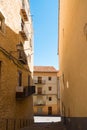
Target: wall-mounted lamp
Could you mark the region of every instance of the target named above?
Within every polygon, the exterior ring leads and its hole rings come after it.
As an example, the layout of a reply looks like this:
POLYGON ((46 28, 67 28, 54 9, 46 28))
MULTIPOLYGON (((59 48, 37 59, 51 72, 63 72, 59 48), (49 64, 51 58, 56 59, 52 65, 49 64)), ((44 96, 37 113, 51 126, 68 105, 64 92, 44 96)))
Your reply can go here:
POLYGON ((19 50, 23 50, 23 45, 20 43, 16 45, 18 51, 19 50))

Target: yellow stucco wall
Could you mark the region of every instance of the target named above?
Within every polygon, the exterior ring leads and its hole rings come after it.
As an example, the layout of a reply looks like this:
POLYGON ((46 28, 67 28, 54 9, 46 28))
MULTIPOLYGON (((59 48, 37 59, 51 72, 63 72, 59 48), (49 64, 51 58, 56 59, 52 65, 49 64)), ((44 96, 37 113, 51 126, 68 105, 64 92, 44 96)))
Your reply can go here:
POLYGON ((66 116, 77 117, 87 117, 87 107, 86 103, 87 95, 87 85, 86 87, 87 81, 86 77, 87 73, 87 50, 86 46, 87 42, 86 35, 84 31, 86 31, 85 28, 85 26, 87 22, 87 14, 86 16, 87 8, 87 1, 85 0, 72 0, 74 1, 66 0, 60 0, 59 17, 59 50, 60 68, 61 74, 60 78, 61 92, 61 105, 63 105, 65 110, 65 114, 66 116))
MULTIPOLYGON (((1 63, 0 70, 0 118, 25 118, 29 119, 33 121, 33 100, 32 96, 30 96, 26 98, 21 100, 17 100, 16 97, 16 88, 18 85, 18 71, 21 71, 22 73, 22 85, 24 86, 28 86, 28 77, 30 74, 31 80, 31 86, 32 84, 32 70, 29 68, 29 64, 27 65, 23 65, 23 64, 18 62, 18 57, 16 45, 21 42, 25 42, 21 36, 20 37, 19 32, 21 24, 21 20, 20 9, 21 1, 7 0, 9 1, 4 0, 2 1, 0 1, 0 14, 2 13, 3 17, 4 15, 5 23, 5 29, 3 33, 0 29, 0 59, 1 63), (12 60, 11 55, 14 56, 15 62, 12 60), (5 48, 5 52, 4 50, 5 48), (7 55, 6 53, 7 51, 7 55), (29 71, 31 70, 31 72, 29 71)), ((32 36, 29 35, 28 44, 26 48, 29 48, 29 43, 30 37, 32 40, 32 36)), ((31 63, 30 63, 31 64, 30 66, 34 65, 31 63)))

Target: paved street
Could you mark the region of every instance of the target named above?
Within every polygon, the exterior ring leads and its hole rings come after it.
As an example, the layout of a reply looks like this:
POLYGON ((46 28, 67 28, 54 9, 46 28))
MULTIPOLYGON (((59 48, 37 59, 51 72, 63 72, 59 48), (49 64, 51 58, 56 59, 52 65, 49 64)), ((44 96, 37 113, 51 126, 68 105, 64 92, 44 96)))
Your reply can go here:
POLYGON ((50 123, 55 122, 60 122, 61 121, 61 117, 55 116, 34 116, 34 122, 37 123, 48 123, 46 122, 50 123))
POLYGON ((35 123, 31 126, 27 128, 23 128, 20 130, 66 130, 65 126, 61 124, 63 123, 59 122, 57 123, 35 123))

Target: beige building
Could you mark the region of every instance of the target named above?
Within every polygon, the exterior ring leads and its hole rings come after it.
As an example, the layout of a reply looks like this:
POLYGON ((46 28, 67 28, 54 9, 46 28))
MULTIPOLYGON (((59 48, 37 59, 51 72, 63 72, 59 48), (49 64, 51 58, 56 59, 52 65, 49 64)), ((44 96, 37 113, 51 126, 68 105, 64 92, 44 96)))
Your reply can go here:
MULTIPOLYGON (((16 123, 19 128, 24 126, 22 125, 28 125, 29 122, 33 122, 33 100, 32 95, 34 92, 34 87, 32 83, 33 63, 33 34, 32 21, 30 11, 29 1, 27 0, 1 0, 0 3, 0 120, 1 122, 1 118, 6 119, 7 119, 7 123, 10 127, 9 122, 10 124, 9 119, 12 119, 12 121, 16 120, 16 123)), ((1 124, 0 127, 1 129, 1 124)))
POLYGON ((59 115, 60 113, 60 106, 59 104, 60 100, 59 100, 60 98, 58 94, 58 88, 59 90, 58 81, 59 81, 57 76, 58 72, 53 66, 34 66, 34 84, 36 87, 36 91, 34 95, 33 96, 34 112, 35 115, 59 115))
POLYGON ((69 130, 87 130, 87 14, 86 16, 87 8, 87 0, 72 0, 74 1, 68 0, 60 0, 59 11, 59 50, 60 68, 61 74, 60 78, 61 98, 61 114, 64 118, 65 123, 66 123, 69 130))

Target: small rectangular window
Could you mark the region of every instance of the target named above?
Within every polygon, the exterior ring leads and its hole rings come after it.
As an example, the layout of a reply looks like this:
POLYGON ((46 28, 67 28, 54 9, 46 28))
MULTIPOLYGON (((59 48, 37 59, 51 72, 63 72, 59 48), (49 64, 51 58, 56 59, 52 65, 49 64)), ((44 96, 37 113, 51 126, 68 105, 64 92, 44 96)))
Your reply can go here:
POLYGON ((38 77, 38 83, 42 83, 42 77, 38 77))
POLYGON ((22 18, 21 21, 21 30, 24 31, 24 22, 22 18))
MULTIPOLYGON (((2 65, 2 61, 0 61, 0 83, 1 83, 1 75, 2 65)), ((1 84, 0 84, 0 85, 1 85, 1 84)))
POLYGON ((42 94, 42 88, 40 87, 37 88, 37 93, 40 94, 42 94))
POLYGON ((0 30, 2 30, 2 19, 0 17, 0 30))
POLYGON ((0 11, 0 31, 4 32, 5 30, 4 31, 5 25, 5 20, 3 15, 0 11))
POLYGON ((52 89, 52 87, 48 87, 49 91, 53 90, 52 89))
POLYGON ((30 86, 30 75, 28 75, 28 86, 30 86))
POLYGON ((52 97, 49 97, 49 101, 52 101, 52 97))
POLYGON ((48 76, 48 80, 51 80, 53 78, 49 77, 48 76))
POLYGON ((18 86, 22 86, 22 72, 19 71, 18 74, 18 86))
POLYGON ((48 115, 52 115, 52 107, 48 107, 48 115))

